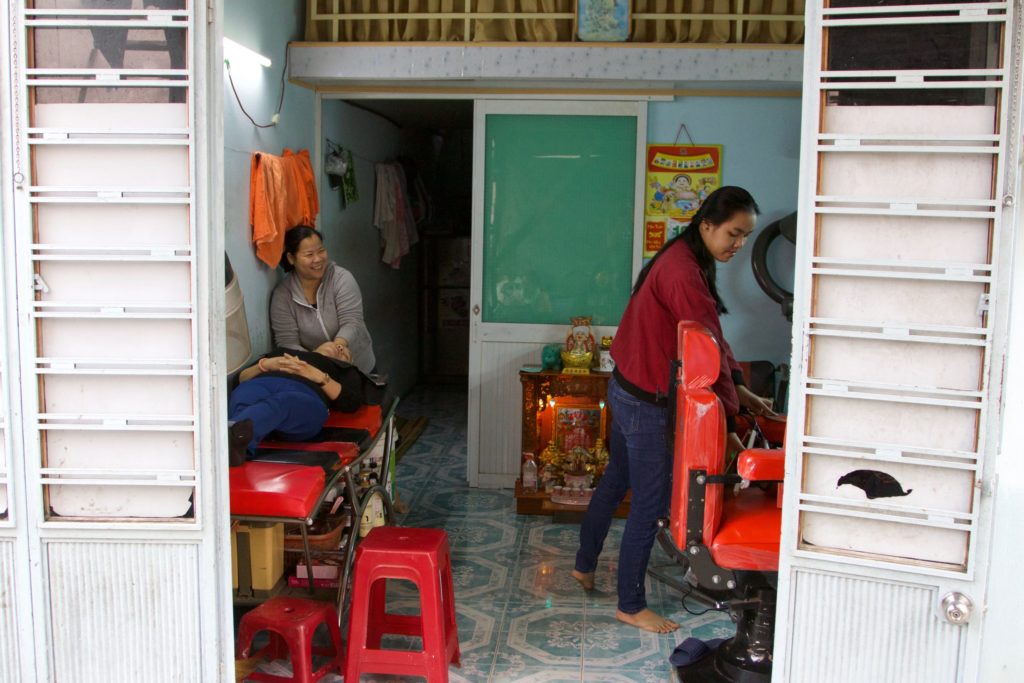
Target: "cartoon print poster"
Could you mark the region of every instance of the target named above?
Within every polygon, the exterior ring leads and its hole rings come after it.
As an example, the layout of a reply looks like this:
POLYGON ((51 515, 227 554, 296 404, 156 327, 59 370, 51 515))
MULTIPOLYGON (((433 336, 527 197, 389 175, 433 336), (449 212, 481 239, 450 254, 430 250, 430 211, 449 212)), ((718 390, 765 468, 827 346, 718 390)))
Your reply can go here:
POLYGON ((713 191, 721 186, 721 145, 686 145, 650 144, 647 149, 647 162, 645 204, 644 258, 651 258, 663 244, 685 228, 703 200, 713 191))

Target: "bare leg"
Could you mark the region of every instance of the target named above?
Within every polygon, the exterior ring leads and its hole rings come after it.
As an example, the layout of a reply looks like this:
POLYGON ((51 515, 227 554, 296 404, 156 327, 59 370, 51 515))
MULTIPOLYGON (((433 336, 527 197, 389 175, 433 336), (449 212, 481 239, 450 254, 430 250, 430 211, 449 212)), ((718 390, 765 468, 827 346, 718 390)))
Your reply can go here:
POLYGON ((572 577, 582 586, 585 591, 593 591, 595 584, 595 572, 583 572, 574 568, 571 573, 572 577))
POLYGON ((616 617, 619 621, 646 631, 657 633, 669 633, 679 629, 679 624, 663 617, 654 612, 648 608, 645 608, 634 614, 628 614, 619 610, 616 611, 616 617))

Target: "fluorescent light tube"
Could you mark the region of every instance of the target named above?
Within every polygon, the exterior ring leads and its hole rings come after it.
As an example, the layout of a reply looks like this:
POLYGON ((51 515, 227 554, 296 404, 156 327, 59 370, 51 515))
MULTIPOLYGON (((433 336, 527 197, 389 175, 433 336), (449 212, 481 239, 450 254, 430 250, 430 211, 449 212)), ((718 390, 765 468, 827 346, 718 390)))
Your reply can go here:
POLYGON ((226 37, 223 38, 224 58, 229 63, 233 61, 238 62, 254 63, 269 69, 272 63, 269 58, 242 45, 226 37))

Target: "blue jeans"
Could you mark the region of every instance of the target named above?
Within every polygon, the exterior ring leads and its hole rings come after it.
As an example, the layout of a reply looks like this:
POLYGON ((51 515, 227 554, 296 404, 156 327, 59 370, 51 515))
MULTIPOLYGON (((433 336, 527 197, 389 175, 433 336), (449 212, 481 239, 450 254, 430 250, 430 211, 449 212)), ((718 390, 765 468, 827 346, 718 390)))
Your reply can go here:
POLYGON ((610 443, 610 459, 590 503, 580 529, 580 545, 576 558, 575 568, 582 572, 594 572, 615 511, 631 488, 633 494, 619 554, 618 573, 618 610, 632 615, 647 607, 644 582, 651 550, 657 531, 657 519, 666 516, 670 497, 672 459, 666 436, 667 409, 640 400, 626 393, 612 377, 608 385, 608 401, 612 416, 610 443))
POLYGON ((298 381, 280 377, 259 376, 239 384, 230 396, 228 416, 231 421, 252 420, 254 437, 247 448, 250 453, 254 453, 258 444, 269 434, 276 431, 284 440, 299 441, 310 439, 320 432, 328 416, 328 409, 318 394, 310 387, 298 381))

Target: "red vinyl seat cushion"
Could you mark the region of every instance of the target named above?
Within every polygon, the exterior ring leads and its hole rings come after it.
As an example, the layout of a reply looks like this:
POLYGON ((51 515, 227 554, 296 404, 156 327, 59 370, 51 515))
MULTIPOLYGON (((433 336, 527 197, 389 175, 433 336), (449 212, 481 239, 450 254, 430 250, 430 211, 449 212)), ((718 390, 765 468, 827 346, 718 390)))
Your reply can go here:
POLYGON ((265 440, 259 444, 259 448, 324 452, 322 451, 337 452, 343 466, 359 457, 359 448, 357 444, 346 442, 336 442, 332 441, 322 442, 301 442, 269 441, 265 440))
POLYGON ((309 516, 325 484, 325 473, 321 467, 262 462, 248 462, 242 466, 229 468, 230 504, 230 514, 237 515, 304 518, 309 516))
POLYGON ((382 407, 378 405, 363 405, 357 411, 350 413, 331 410, 324 427, 359 429, 369 432, 371 439, 376 436, 382 424, 382 407))
POLYGON ((757 489, 743 489, 738 496, 726 496, 721 524, 710 545, 710 551, 715 562, 725 569, 777 572, 779 560, 779 541, 781 529, 781 511, 776 503, 776 497, 757 489))
POLYGON ((738 474, 745 479, 751 481, 780 481, 784 480, 785 462, 785 451, 781 449, 747 449, 740 453, 738 463, 738 474))

